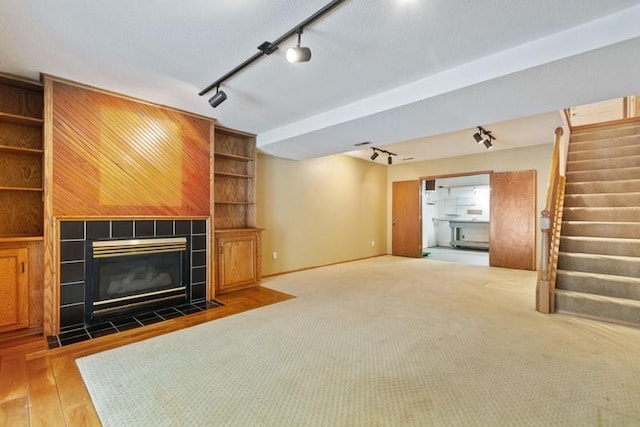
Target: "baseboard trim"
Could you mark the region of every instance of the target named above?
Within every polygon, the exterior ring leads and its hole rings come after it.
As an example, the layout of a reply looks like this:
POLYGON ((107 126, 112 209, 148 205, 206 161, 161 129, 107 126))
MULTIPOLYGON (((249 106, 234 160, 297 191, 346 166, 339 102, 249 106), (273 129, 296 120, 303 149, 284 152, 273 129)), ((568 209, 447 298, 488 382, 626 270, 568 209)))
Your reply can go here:
POLYGON ((341 264, 358 261, 380 257, 389 255, 385 253, 366 257, 352 259, 330 263, 305 267, 298 269, 291 270, 280 272, 263 275, 262 278, 266 278, 279 276, 287 274, 309 270, 341 264))

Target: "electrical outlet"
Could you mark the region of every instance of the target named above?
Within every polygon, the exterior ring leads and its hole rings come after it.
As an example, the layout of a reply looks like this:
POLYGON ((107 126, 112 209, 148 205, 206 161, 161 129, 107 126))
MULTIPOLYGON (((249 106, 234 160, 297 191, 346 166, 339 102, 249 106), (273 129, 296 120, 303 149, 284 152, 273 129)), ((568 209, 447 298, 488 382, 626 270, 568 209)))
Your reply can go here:
POLYGON ((374 247, 375 245, 375 240, 372 240, 371 242, 371 246, 374 247))
POLYGON ((277 260, 278 258, 278 252, 274 251, 272 254, 272 258, 273 260, 277 260))

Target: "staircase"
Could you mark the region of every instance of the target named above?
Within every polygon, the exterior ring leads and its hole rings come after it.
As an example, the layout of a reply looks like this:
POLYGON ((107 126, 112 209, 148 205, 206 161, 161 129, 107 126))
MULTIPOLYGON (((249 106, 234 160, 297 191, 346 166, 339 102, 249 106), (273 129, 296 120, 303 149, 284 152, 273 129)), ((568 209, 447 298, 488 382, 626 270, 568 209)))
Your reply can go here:
POLYGON ((574 131, 571 137, 567 164, 566 183, 556 283, 555 311, 626 324, 640 325, 640 122, 625 123, 574 131))

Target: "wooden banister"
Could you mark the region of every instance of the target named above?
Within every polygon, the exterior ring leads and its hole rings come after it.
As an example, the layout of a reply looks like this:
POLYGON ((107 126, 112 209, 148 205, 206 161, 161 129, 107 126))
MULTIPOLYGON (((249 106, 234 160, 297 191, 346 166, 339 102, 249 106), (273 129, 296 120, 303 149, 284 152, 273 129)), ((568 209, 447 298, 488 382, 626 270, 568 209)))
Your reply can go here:
POLYGON ((536 310, 545 313, 551 313, 554 309, 554 293, 559 245, 560 226, 562 219, 562 212, 564 197, 565 178, 560 169, 560 153, 562 137, 564 132, 559 126, 555 131, 555 136, 551 166, 547 191, 546 205, 541 214, 540 223, 542 236, 541 241, 541 258, 536 291, 536 310))

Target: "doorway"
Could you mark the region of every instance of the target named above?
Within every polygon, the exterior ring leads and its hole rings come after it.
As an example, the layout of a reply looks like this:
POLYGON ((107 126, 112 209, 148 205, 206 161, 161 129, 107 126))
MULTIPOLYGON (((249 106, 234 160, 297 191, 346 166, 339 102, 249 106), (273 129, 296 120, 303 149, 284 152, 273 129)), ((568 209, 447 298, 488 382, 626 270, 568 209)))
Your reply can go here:
POLYGON ((476 265, 489 265, 489 232, 490 210, 490 172, 484 172, 470 175, 427 178, 422 180, 422 236, 423 258, 429 259, 476 265))

